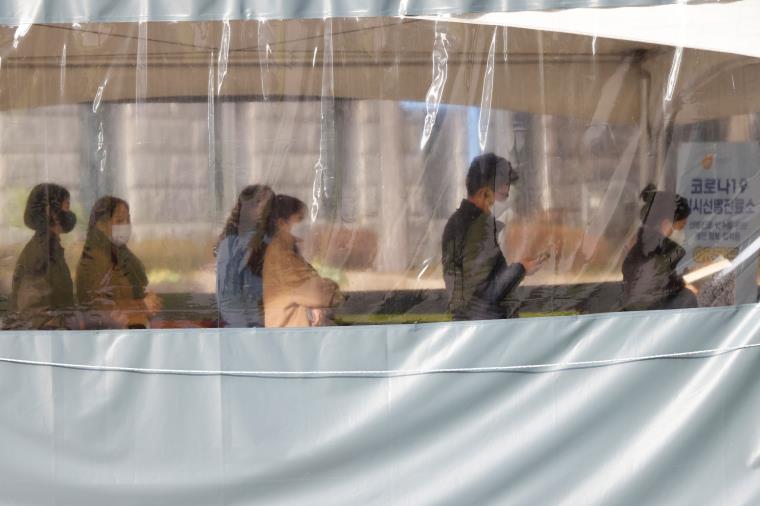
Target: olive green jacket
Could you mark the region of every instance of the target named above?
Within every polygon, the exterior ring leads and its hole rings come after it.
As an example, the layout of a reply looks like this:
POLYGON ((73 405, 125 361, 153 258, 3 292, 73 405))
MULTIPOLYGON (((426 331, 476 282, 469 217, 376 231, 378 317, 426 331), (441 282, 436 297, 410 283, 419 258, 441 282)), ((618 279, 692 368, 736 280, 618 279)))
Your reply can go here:
MULTIPOLYGON (((118 246, 112 243, 108 237, 96 228, 89 232, 76 272, 76 281, 77 297, 83 311, 90 317, 99 312, 122 311, 129 315, 129 325, 146 323, 146 310, 144 302, 148 280, 143 263, 124 245, 118 246)), ((88 327, 98 318, 88 318, 88 327)), ((112 321, 108 326, 114 326, 112 321)))
POLYGON ((75 318, 75 302, 71 274, 64 257, 64 250, 57 235, 37 232, 26 245, 18 258, 13 275, 8 315, 3 326, 14 329, 67 329, 76 327, 75 318))

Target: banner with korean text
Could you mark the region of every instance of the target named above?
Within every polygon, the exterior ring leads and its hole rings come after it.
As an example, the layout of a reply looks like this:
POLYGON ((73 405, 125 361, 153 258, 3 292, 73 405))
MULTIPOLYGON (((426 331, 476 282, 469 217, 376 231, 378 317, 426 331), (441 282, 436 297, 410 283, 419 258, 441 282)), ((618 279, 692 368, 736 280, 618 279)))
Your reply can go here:
POLYGON ((687 250, 683 268, 687 270, 715 262, 723 258, 732 262, 730 266, 701 287, 700 302, 704 305, 717 305, 753 303, 757 300, 757 271, 760 228, 760 145, 753 143, 708 142, 704 143, 684 143, 678 149, 678 192, 689 200, 691 213, 685 232, 684 243, 687 250))

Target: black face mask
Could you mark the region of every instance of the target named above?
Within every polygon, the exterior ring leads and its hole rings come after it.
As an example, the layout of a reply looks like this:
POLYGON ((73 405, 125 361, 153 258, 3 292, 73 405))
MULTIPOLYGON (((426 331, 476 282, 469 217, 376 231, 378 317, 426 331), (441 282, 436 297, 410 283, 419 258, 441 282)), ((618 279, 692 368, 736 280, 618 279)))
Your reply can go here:
POLYGON ((62 229, 63 233, 68 233, 72 231, 77 223, 77 218, 74 212, 68 211, 60 211, 57 216, 57 220, 62 229))

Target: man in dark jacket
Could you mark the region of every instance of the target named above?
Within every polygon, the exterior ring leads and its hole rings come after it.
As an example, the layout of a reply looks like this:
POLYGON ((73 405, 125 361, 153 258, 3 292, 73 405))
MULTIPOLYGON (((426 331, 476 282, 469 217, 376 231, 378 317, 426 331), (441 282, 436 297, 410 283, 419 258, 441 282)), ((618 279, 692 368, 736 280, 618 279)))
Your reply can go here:
POLYGON ((503 201, 508 197, 510 185, 519 178, 507 160, 491 153, 476 157, 472 162, 466 177, 467 196, 447 222, 442 239, 442 259, 444 279, 449 299, 449 310, 455 320, 499 319, 510 317, 509 312, 504 303, 504 298, 522 281, 526 274, 532 274, 540 267, 541 259, 532 259, 508 265, 498 243, 499 236, 505 225, 496 220, 491 211, 496 200, 503 201))

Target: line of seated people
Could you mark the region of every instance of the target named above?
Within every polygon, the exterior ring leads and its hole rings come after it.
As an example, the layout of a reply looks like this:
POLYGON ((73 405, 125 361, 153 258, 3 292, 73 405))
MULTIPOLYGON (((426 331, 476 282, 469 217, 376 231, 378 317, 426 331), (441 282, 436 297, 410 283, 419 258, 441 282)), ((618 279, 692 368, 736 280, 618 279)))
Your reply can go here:
MULTIPOLYGON (((24 213, 24 223, 35 232, 18 257, 13 274, 7 314, 3 321, 3 329, 145 329, 163 305, 160 297, 147 290, 149 280, 143 263, 128 247, 131 231, 129 204, 122 199, 111 196, 101 197, 93 207, 87 227, 86 240, 76 269, 75 284, 65 258, 60 236, 73 231, 78 218, 71 210, 70 192, 58 184, 42 183, 33 188, 29 195, 24 213)), ((331 324, 331 310, 343 299, 336 283, 320 276, 301 254, 298 247, 307 207, 301 200, 285 195, 275 195, 269 187, 256 185, 246 188, 240 195, 215 249, 217 264, 217 293, 222 325, 234 327, 255 327, 318 326, 331 324)))
MULTIPOLYGON (((18 258, 13 274, 8 313, 2 324, 4 329, 67 329, 146 328, 162 306, 161 298, 147 290, 149 280, 143 262, 127 247, 132 229, 128 202, 112 196, 101 197, 92 208, 83 249, 76 271, 76 287, 64 257, 60 236, 73 230, 76 224, 68 190, 58 184, 46 183, 38 185, 29 193, 23 222, 35 232, 18 258)), ((303 327, 331 325, 334 309, 344 300, 337 283, 320 275, 301 254, 300 247, 307 223, 307 204, 292 196, 275 194, 267 185, 251 185, 240 193, 215 247, 216 269, 216 294, 221 327, 303 327)), ((476 157, 469 166, 466 180, 467 196, 447 223, 442 236, 442 262, 449 312, 454 320, 504 319, 514 316, 506 300, 526 276, 538 271, 550 255, 544 254, 509 264, 498 241, 505 225, 496 219, 492 210, 497 202, 504 202, 519 176, 506 159, 490 153, 476 157)), ((684 248, 670 238, 675 231, 684 229, 690 212, 687 200, 678 195, 649 186, 642 193, 641 226, 623 264, 623 310, 698 307, 697 290, 686 284, 676 268, 685 254, 684 248)))

